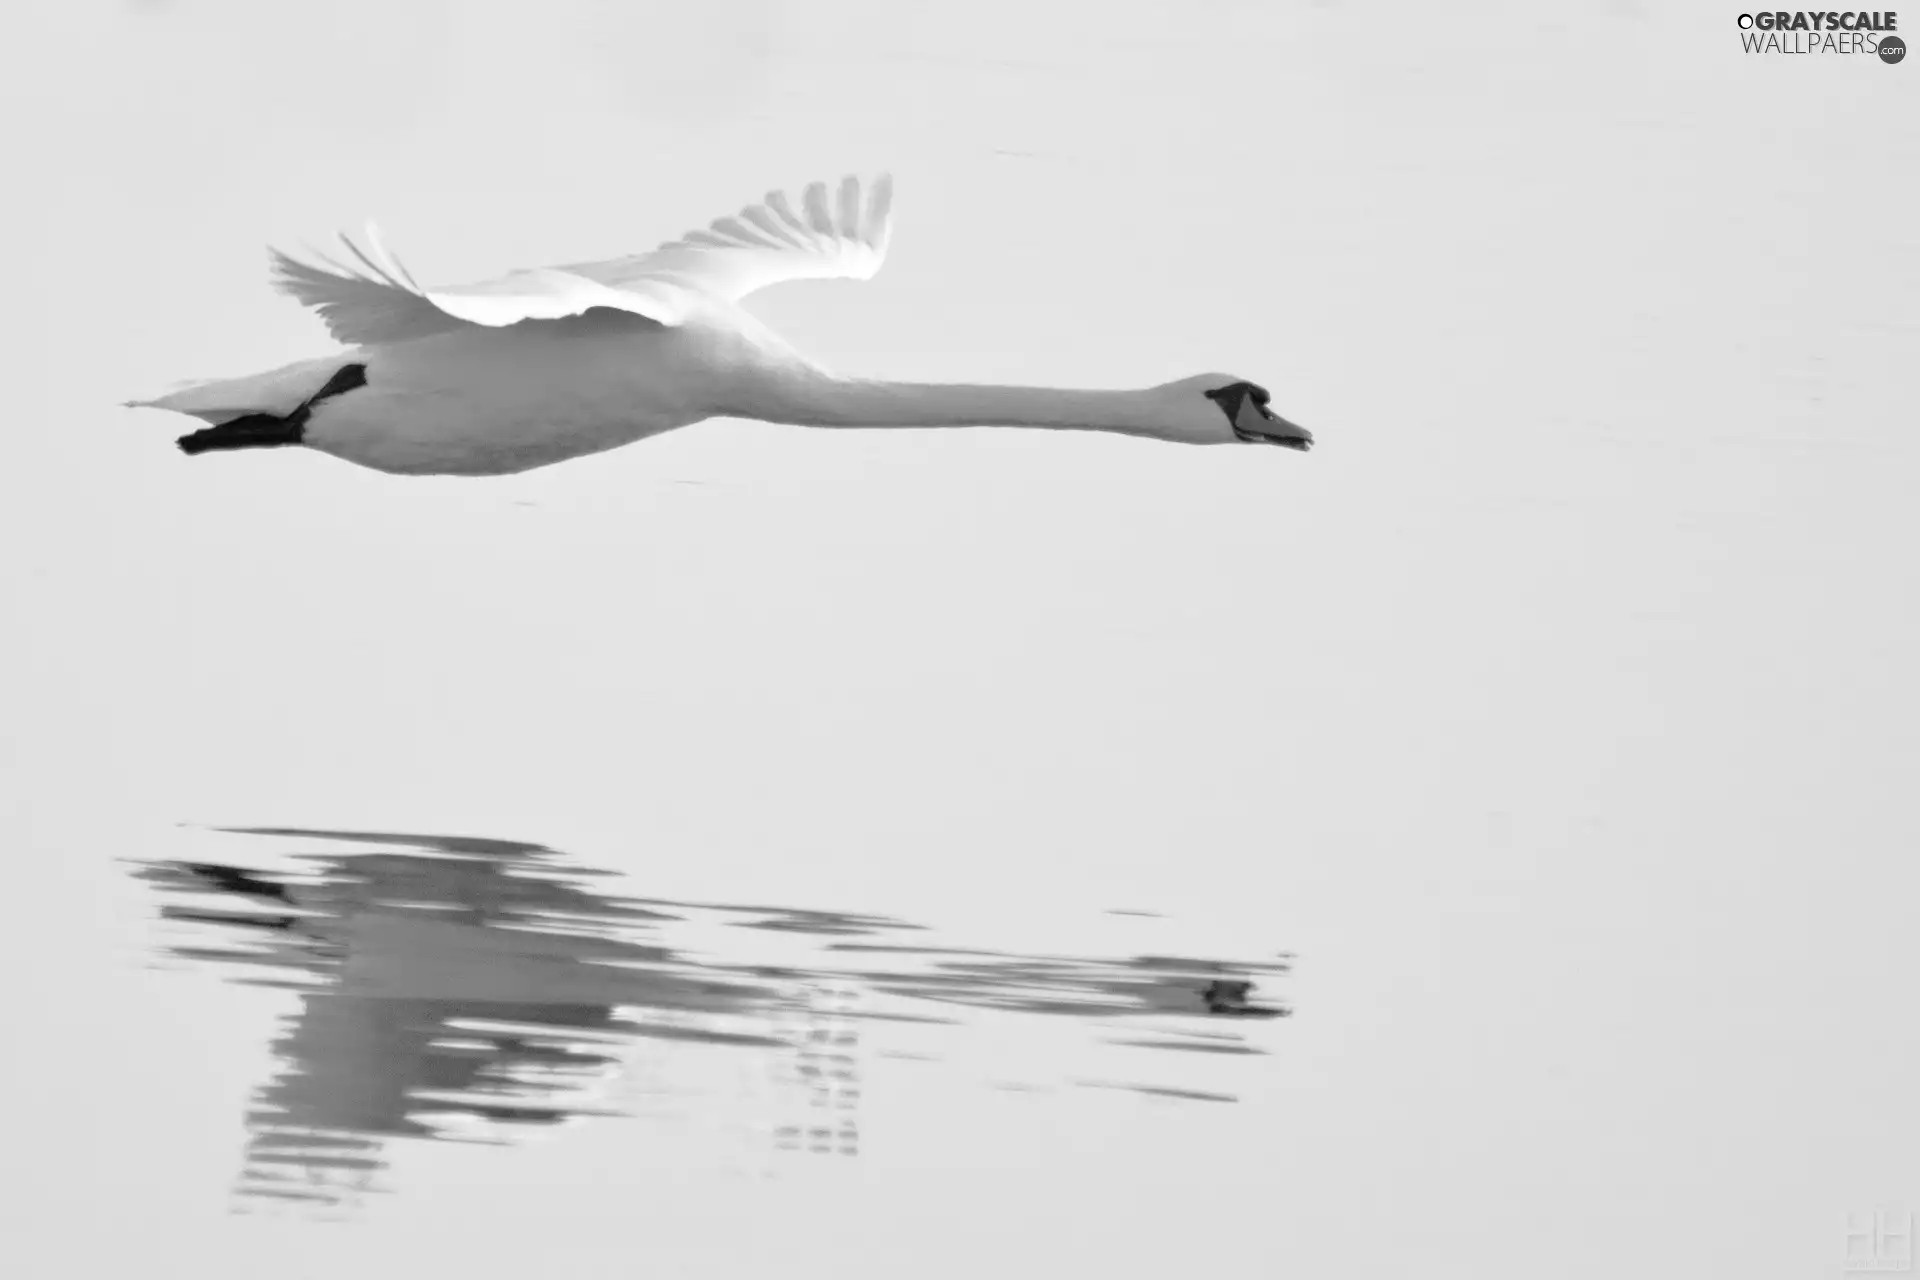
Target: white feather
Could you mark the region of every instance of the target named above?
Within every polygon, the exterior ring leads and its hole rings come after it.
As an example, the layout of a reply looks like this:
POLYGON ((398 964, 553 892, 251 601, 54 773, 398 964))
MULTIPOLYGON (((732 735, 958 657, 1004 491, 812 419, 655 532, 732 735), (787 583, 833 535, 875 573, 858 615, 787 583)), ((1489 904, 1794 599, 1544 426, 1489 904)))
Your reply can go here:
POLYGON ((337 339, 350 344, 393 343, 453 331, 467 325, 494 327, 578 315, 597 307, 628 312, 666 326, 682 325, 704 297, 730 302, 773 283, 804 278, 870 278, 882 265, 890 232, 891 180, 883 174, 864 195, 858 178, 844 178, 837 192, 837 210, 829 207, 825 184, 813 183, 802 195, 804 215, 796 214, 780 193, 647 253, 611 260, 516 271, 498 279, 465 285, 424 288, 385 246, 375 226, 366 227, 366 248, 341 235, 342 243, 354 264, 316 253, 317 264, 272 251, 276 287, 317 311, 337 339))

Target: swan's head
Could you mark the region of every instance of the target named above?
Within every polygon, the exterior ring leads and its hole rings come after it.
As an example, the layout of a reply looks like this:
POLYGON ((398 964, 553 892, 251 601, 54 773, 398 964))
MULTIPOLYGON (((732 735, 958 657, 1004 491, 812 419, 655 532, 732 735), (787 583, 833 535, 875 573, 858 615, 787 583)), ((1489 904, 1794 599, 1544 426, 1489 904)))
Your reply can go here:
POLYGON ((1278 445, 1305 453, 1314 443, 1310 432, 1274 414, 1268 407, 1271 397, 1264 386, 1227 374, 1208 374, 1169 384, 1161 390, 1172 394, 1179 407, 1181 434, 1205 443, 1241 442, 1278 445))

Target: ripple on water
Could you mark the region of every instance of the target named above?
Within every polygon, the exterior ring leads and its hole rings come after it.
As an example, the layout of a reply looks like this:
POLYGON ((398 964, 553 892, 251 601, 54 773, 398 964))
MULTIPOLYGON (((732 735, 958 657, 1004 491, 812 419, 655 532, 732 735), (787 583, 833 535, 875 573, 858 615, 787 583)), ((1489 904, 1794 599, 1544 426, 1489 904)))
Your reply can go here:
MULTIPOLYGON (((1183 1058, 1260 1056, 1241 1027, 1288 1011, 1252 998, 1257 979, 1287 972, 1285 958, 1246 963, 1179 955, 1024 954, 949 944, 925 926, 890 917, 770 904, 677 900, 614 892, 618 873, 581 865, 549 847, 507 840, 251 827, 238 834, 324 844, 278 860, 288 872, 213 861, 135 861, 135 874, 155 886, 169 931, 162 956, 218 966, 232 982, 291 989, 298 999, 273 1038, 274 1074, 255 1091, 237 1190, 243 1200, 338 1208, 382 1187, 389 1143, 406 1138, 502 1144, 587 1117, 732 1106, 673 1080, 671 1056, 710 1051, 759 1056, 775 1113, 761 1129, 767 1149, 851 1157, 859 1153, 861 1064, 868 1059, 929 1060, 943 1055, 886 1045, 888 1025, 921 1024, 959 1038, 982 1016, 1084 1020, 1120 1051, 1161 1050, 1170 1070, 1183 1058)), ((1177 1101, 1233 1102, 1234 1095, 1169 1083, 1067 1077, 1064 1087, 1126 1090, 1177 1101)))

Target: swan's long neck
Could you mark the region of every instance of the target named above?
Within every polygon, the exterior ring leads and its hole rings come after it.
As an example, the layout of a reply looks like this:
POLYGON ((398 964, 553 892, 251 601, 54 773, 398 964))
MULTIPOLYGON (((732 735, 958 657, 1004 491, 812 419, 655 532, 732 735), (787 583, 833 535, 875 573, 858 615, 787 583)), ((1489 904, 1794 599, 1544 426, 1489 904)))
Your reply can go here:
POLYGON ((853 428, 999 426, 1103 431, 1142 436, 1163 436, 1164 430, 1141 392, 1121 390, 1076 390, 977 384, 926 384, 853 380, 822 376, 784 380, 769 402, 745 416, 798 425, 853 428))

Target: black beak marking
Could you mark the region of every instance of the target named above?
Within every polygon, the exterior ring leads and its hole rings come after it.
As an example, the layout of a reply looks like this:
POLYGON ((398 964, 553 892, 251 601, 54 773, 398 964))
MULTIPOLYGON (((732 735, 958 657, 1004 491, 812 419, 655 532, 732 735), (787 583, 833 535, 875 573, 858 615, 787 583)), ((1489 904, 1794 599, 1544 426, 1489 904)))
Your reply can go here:
MULTIPOLYGON (((1219 404, 1230 420, 1235 417, 1244 398, 1255 389, 1253 384, 1246 382, 1237 382, 1221 388, 1205 391, 1205 395, 1219 404)), ((1265 402, 1260 399, 1255 399, 1256 406, 1265 402)))

